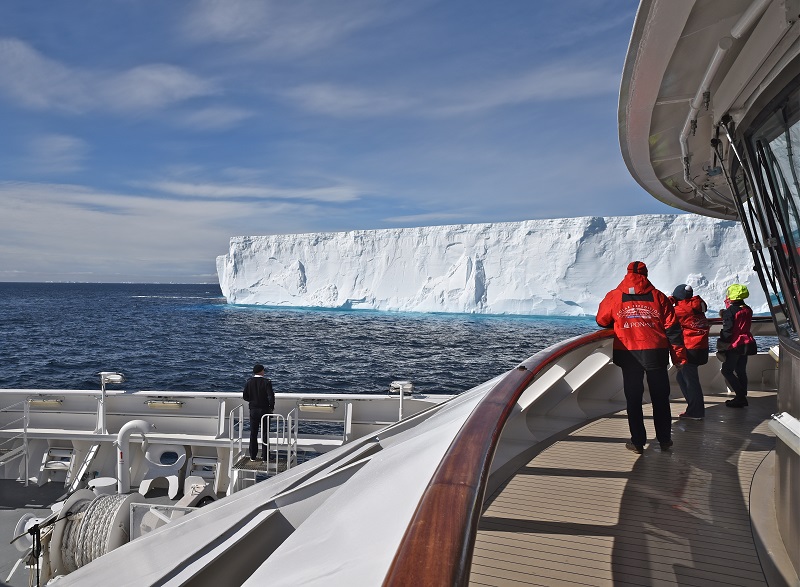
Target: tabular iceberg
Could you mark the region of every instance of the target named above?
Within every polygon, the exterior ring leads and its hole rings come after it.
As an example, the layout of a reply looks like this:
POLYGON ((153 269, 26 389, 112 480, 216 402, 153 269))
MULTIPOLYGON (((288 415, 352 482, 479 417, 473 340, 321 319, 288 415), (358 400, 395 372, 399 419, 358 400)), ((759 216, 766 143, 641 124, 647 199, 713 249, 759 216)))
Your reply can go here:
POLYGON ((217 271, 223 295, 232 304, 384 310, 391 311, 569 316, 594 315, 601 298, 621 281, 630 260, 645 261, 653 284, 669 295, 679 283, 689 283, 714 311, 723 306, 726 286, 737 281, 748 285, 752 296, 747 300, 757 314, 769 311, 740 224, 734 222, 687 214, 619 217, 588 217, 343 232, 232 237, 228 254, 217 257, 217 271))

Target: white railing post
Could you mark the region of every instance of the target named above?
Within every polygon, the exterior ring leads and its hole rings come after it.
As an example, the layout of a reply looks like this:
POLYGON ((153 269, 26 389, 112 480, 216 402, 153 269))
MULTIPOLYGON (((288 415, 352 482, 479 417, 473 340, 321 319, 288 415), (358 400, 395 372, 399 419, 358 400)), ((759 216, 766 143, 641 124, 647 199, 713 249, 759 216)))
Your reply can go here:
POLYGON ((237 446, 237 440, 234 436, 234 413, 238 411, 238 450, 236 450, 236 454, 237 458, 241 454, 242 450, 243 420, 243 404, 239 404, 238 406, 230 410, 228 417, 229 422, 228 426, 229 436, 229 443, 230 451, 228 467, 228 477, 229 487, 233 485, 234 448, 237 446))
POLYGON ((413 389, 413 384, 409 381, 392 381, 390 385, 389 391, 391 395, 392 390, 396 388, 399 392, 399 412, 398 421, 403 420, 403 401, 406 387, 411 392, 413 389))
MULTIPOLYGON (((218 400, 217 421, 217 438, 223 438, 225 425, 226 422, 224 409, 225 407, 225 399, 221 398, 218 400)), ((229 425, 230 423, 230 412, 229 414, 229 425)), ((230 435, 230 428, 229 433, 230 435)))
POLYGON ((298 413, 297 408, 293 408, 288 415, 287 464, 287 469, 297 464, 297 448, 298 442, 297 438, 298 432, 298 413))
POLYGON ((97 423, 94 432, 96 434, 107 434, 106 424, 105 401, 105 382, 101 382, 101 395, 98 402, 97 423))
POLYGON ((126 381, 123 374, 115 372, 100 372, 99 374, 101 381, 101 394, 99 402, 96 427, 94 433, 97 434, 107 434, 106 421, 106 408, 105 404, 106 396, 106 383, 120 384, 126 381))
POLYGON ((23 402, 23 444, 24 448, 25 470, 25 486, 28 487, 29 483, 29 467, 28 444, 27 432, 29 424, 29 403, 26 401, 23 402))

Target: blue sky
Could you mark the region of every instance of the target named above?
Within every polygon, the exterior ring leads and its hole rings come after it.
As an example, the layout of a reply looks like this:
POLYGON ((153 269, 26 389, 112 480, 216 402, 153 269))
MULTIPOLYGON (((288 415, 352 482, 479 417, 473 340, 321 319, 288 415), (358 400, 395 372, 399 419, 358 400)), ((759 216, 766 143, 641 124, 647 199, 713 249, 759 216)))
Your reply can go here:
POLYGON ((372 0, 230 0, 220 1, 90 0, 83 2, 12 0, 0 4, 0 281, 106 281, 215 282, 215 256, 226 253, 230 236, 488 222, 576 216, 676 212, 648 196, 630 178, 619 153, 616 118, 619 81, 637 3, 629 0, 500 1, 372 0))

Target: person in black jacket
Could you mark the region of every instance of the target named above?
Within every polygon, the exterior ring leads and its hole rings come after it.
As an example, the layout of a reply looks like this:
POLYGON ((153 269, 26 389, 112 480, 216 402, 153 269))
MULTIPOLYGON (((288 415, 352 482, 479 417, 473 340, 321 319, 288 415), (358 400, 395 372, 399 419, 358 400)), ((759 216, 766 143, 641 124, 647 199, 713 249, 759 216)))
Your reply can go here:
MULTIPOLYGON (((257 363, 253 369, 253 375, 247 382, 243 391, 243 399, 249 402, 250 424, 250 443, 249 450, 251 460, 257 460, 259 442, 260 438, 259 434, 262 416, 273 413, 275 402, 275 398, 271 380, 265 376, 265 369, 263 365, 257 363)), ((262 460, 267 460, 266 447, 265 445, 262 452, 262 460)))

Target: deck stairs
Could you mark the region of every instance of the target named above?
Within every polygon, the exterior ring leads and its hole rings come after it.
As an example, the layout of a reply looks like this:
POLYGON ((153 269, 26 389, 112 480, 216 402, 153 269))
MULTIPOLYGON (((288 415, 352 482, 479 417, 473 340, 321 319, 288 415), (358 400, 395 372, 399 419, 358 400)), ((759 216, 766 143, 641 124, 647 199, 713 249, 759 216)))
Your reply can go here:
POLYGON ((100 447, 100 443, 95 443, 91 445, 89 449, 83 457, 78 468, 69 481, 69 489, 71 492, 85 486, 88 481, 88 476, 89 469, 97 454, 100 447))
POLYGON ((213 484, 218 476, 219 461, 216 457, 198 456, 194 456, 190 458, 187 472, 187 476, 197 476, 202 478, 207 481, 207 483, 213 484))
POLYGON ((50 481, 59 481, 60 473, 64 472, 64 486, 68 487, 71 479, 70 475, 76 455, 75 448, 59 447, 49 447, 43 456, 37 480, 38 485, 41 486, 50 481))
POLYGON ((262 420, 262 439, 261 454, 267 456, 266 460, 262 459, 251 460, 242 447, 244 443, 239 443, 239 452, 231 454, 231 475, 229 493, 234 493, 286 470, 298 464, 297 435, 298 423, 297 412, 293 409, 287 417, 277 414, 266 414, 262 420))
POLYGON ((22 456, 26 453, 26 449, 25 445, 21 445, 13 448, 7 447, 0 447, 0 466, 4 465, 22 456))
MULTIPOLYGON (((11 437, 0 439, 0 468, 8 464, 19 458, 25 458, 28 453, 28 443, 27 430, 29 417, 27 402, 19 402, 17 403, 0 408, 0 413, 4 412, 16 414, 21 411, 23 415, 16 417, 12 416, 12 420, 0 429, 22 429, 22 433, 13 433, 11 437)), ((27 462, 25 466, 27 470, 27 462)))

